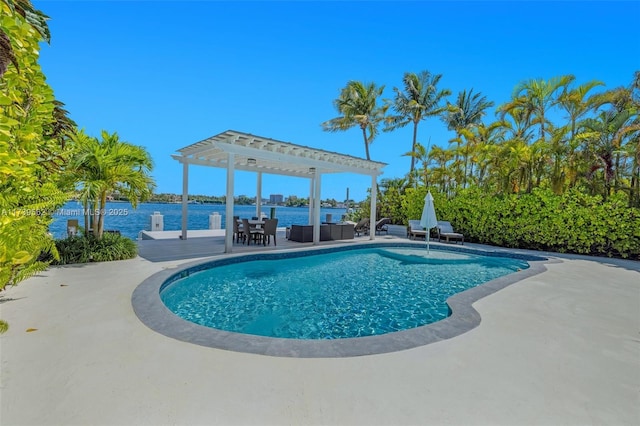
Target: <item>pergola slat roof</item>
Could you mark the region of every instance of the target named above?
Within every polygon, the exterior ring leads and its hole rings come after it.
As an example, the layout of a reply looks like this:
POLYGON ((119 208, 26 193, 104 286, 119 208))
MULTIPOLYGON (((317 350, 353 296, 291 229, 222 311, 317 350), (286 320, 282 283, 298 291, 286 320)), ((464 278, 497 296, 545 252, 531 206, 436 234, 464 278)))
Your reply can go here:
POLYGON ((262 137, 232 130, 228 130, 217 135, 210 137, 178 150, 181 155, 172 155, 173 158, 183 163, 224 168, 228 167, 228 153, 234 153, 234 169, 240 170, 311 178, 314 172, 323 173, 352 173, 376 176, 382 174, 382 168, 387 164, 351 156, 262 137))

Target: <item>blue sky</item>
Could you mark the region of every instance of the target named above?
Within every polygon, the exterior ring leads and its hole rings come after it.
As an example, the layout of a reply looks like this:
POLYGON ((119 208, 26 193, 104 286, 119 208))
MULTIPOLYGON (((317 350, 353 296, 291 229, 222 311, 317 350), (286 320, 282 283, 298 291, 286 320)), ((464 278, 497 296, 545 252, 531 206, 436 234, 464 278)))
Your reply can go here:
MULTIPOLYGON (((338 115, 331 103, 350 79, 386 85, 384 98, 392 98, 392 87, 400 87, 403 73, 426 70, 443 75, 440 87, 452 90, 451 102, 459 91, 474 88, 499 105, 507 101, 519 81, 573 74, 579 84, 595 79, 604 81, 609 88, 630 84, 634 70, 640 69, 640 44, 637 33, 640 2, 535 2, 531 1, 469 2, 330 2, 109 1, 33 1, 35 6, 50 16, 51 45, 43 45, 40 62, 57 98, 66 104, 72 118, 91 135, 98 136, 102 129, 118 133, 123 140, 146 147, 153 157, 157 192, 181 193, 181 166, 169 156, 180 148, 229 129, 364 158, 364 146, 358 129, 340 133, 323 133, 320 123, 338 115)), ((410 159, 402 155, 411 149, 411 127, 390 133, 381 133, 370 147, 371 159, 388 163, 382 178, 402 177, 409 169, 410 159)), ((370 177, 344 174, 323 177, 322 198, 344 199, 347 186, 353 199, 365 199, 370 177)), ((190 194, 224 195, 226 182, 224 170, 193 166, 190 168, 190 194)), ((263 197, 273 194, 308 196, 309 180, 267 175, 263 176, 263 197)), ((446 147, 452 136, 440 120, 432 119, 420 123, 418 141, 446 147)), ((236 172, 236 195, 255 195, 255 174, 236 172)), ((485 119, 493 120, 493 109, 485 119)))

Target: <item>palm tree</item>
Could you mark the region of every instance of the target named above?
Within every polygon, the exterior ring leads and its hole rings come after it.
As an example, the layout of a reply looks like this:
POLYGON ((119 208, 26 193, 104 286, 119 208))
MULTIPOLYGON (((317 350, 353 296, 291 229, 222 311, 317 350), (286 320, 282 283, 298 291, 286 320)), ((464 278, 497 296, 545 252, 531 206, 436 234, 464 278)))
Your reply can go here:
POLYGON ((419 179, 422 178, 424 186, 430 186, 429 181, 429 167, 430 160, 428 151, 429 147, 424 146, 416 141, 415 150, 402 155, 412 157, 412 160, 418 161, 422 165, 421 169, 416 168, 414 171, 407 174, 408 180, 408 185, 413 185, 417 188, 419 179))
MULTIPOLYGON (((441 74, 432 74, 428 71, 423 71, 418 74, 412 73, 405 73, 403 79, 404 90, 394 87, 395 96, 392 105, 396 115, 390 116, 386 119, 386 125, 384 131, 390 131, 404 127, 410 123, 413 123, 413 135, 411 152, 415 152, 416 148, 418 123, 423 120, 431 117, 439 115, 446 111, 447 107, 441 105, 442 100, 451 93, 449 89, 438 90, 437 86, 442 76, 441 74)), ((415 167, 415 157, 412 156, 410 170, 410 176, 415 167)))
POLYGON ((451 151, 442 148, 436 145, 437 146, 432 146, 428 153, 428 161, 435 163, 434 166, 429 168, 429 172, 432 177, 429 182, 430 185, 439 185, 440 192, 447 194, 451 192, 450 184, 452 179, 448 164, 453 158, 451 151))
POLYGON ((357 126, 361 129, 365 147, 366 159, 370 160, 369 146, 377 135, 379 123, 383 120, 388 107, 386 106, 377 106, 378 100, 384 90, 384 86, 376 87, 375 83, 366 84, 358 81, 349 81, 346 87, 342 89, 339 97, 334 101, 334 105, 338 112, 343 115, 321 123, 323 130, 331 132, 344 131, 357 126))
POLYGON ((620 129, 616 130, 617 134, 614 138, 618 147, 614 153, 614 187, 617 191, 621 186, 621 182, 625 180, 625 186, 629 193, 629 206, 640 206, 640 71, 635 71, 631 84, 627 87, 621 87, 610 90, 595 96, 594 108, 598 110, 605 105, 611 107, 606 112, 612 115, 622 115, 627 117, 625 122, 620 129), (629 184, 626 186, 626 179, 621 175, 628 175, 629 184), (628 167, 627 162, 631 163, 628 167))
POLYGON ((530 124, 536 124, 540 126, 539 138, 543 140, 548 132, 546 128, 548 121, 547 113, 550 108, 557 103, 556 93, 563 89, 576 79, 572 74, 559 77, 555 77, 547 81, 543 80, 531 80, 523 82, 516 86, 511 101, 503 105, 499 109, 500 112, 504 113, 514 108, 522 108, 526 122, 530 124))
MULTIPOLYGON (((465 142, 460 148, 461 154, 463 158, 464 174, 463 184, 466 188, 467 183, 474 180, 474 165, 479 163, 481 158, 486 161, 486 155, 489 150, 483 148, 488 145, 492 145, 501 140, 504 130, 501 122, 494 122, 487 126, 482 123, 471 125, 466 128, 459 129, 460 140, 465 142)), ((484 171, 480 170, 476 182, 482 181, 484 171)), ((481 165, 486 167, 486 164, 481 165)))
POLYGON ((495 104, 491 101, 487 101, 486 96, 483 96, 479 93, 473 93, 473 88, 467 94, 466 89, 459 93, 455 104, 448 103, 448 109, 443 117, 443 121, 447 124, 448 129, 455 131, 468 128, 472 125, 477 124, 481 122, 486 110, 495 104))
POLYGON ((575 149, 578 145, 575 140, 576 133, 579 120, 595 107, 598 101, 601 97, 597 95, 588 96, 588 93, 594 88, 598 86, 604 86, 603 82, 597 80, 593 80, 573 88, 566 87, 557 99, 557 104, 567 112, 569 121, 569 129, 570 133, 568 138, 559 139, 556 130, 551 136, 556 154, 562 153, 562 156, 555 155, 555 164, 553 166, 554 173, 552 185, 556 193, 560 193, 563 186, 565 177, 557 174, 560 172, 561 165, 557 163, 563 159, 567 163, 567 170, 570 179, 569 184, 570 188, 574 185, 577 174, 575 170, 576 162, 575 149))
MULTIPOLYGON (((628 126, 629 120, 633 118, 633 113, 627 110, 619 112, 613 110, 601 112, 596 118, 589 118, 583 121, 581 130, 576 137, 586 142, 585 151, 593 160, 593 162, 587 176, 589 180, 593 180, 594 173, 602 168, 604 186, 602 195, 605 200, 611 194, 612 182, 617 186, 617 169, 616 154, 620 153, 623 139, 628 135, 628 126)), ((591 181, 592 192, 595 192, 596 185, 591 181)))
MULTIPOLYGON (((120 140, 117 133, 110 134, 106 131, 101 131, 101 140, 87 136, 84 132, 80 132, 72 137, 75 153, 71 163, 71 169, 74 173, 80 186, 81 195, 86 211, 89 203, 94 203, 97 219, 93 227, 93 235, 98 239, 102 238, 104 227, 104 219, 106 212, 106 204, 108 194, 117 190, 128 198, 135 209, 139 200, 143 201, 150 196, 155 184, 149 173, 152 167, 152 161, 147 151, 142 147, 130 144, 120 140)), ((89 227, 88 215, 85 215, 85 233, 89 227)))
POLYGON ((570 121, 571 139, 575 137, 576 131, 576 127, 578 120, 591 110, 597 98, 594 96, 587 96, 592 89, 598 86, 604 86, 603 82, 596 80, 592 80, 592 81, 582 84, 574 88, 565 87, 565 89, 559 96, 556 103, 567 112, 570 121))

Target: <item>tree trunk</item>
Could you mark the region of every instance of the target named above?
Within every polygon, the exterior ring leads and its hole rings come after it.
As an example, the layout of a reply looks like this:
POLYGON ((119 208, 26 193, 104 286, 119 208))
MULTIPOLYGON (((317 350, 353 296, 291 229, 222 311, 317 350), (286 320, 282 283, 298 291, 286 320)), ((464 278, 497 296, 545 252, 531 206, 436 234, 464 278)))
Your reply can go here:
POLYGON ((107 193, 105 192, 101 195, 100 206, 100 213, 98 227, 98 239, 102 239, 103 235, 104 227, 104 220, 106 212, 106 207, 107 193))
POLYGON ((90 216, 89 218, 90 213, 89 208, 89 204, 87 200, 84 200, 83 203, 84 228, 84 236, 88 238, 90 226, 90 216))
POLYGON ((413 137, 412 144, 412 148, 411 153, 413 154, 411 157, 410 173, 414 171, 415 165, 415 155, 416 151, 417 135, 417 131, 418 123, 414 121, 413 137))
POLYGON ((635 207, 636 205, 636 199, 638 192, 637 193, 638 180, 635 171, 632 175, 630 187, 629 198, 628 206, 631 207, 635 207))
POLYGON ((366 133, 366 127, 361 127, 363 133, 363 137, 365 146, 366 158, 368 160, 370 160, 369 147, 368 139, 366 133))
POLYGON ((613 173, 614 185, 613 183, 614 191, 618 192, 620 188, 619 176, 620 164, 620 154, 616 152, 615 159, 615 169, 613 173))

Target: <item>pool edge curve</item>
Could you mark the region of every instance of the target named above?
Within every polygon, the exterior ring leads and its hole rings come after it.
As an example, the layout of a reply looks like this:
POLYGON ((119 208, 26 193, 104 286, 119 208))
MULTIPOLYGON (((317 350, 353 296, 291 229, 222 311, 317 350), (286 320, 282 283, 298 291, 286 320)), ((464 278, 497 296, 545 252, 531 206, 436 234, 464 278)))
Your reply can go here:
MULTIPOLYGON (((242 254, 187 263, 175 269, 167 269, 150 276, 135 288, 131 298, 132 307, 139 320, 151 330, 174 339, 202 346, 232 351, 280 357, 319 358, 352 357, 387 353, 410 349, 452 338, 472 330, 481 323, 481 315, 472 307, 473 303, 526 278, 539 274, 547 270, 545 264, 551 260, 542 256, 513 254, 503 251, 489 251, 472 248, 452 247, 438 249, 490 256, 513 257, 527 260, 529 268, 500 277, 451 296, 447 300, 452 315, 442 320, 414 328, 380 335, 352 338, 313 340, 279 338, 245 334, 225 331, 192 323, 177 316, 166 307, 159 296, 162 287, 192 271, 199 271, 216 264, 285 256, 291 251, 254 254, 242 254)), ((310 248, 304 252, 311 254, 368 247, 372 245, 385 247, 415 247, 419 244, 405 242, 352 244, 348 247, 310 248)))

